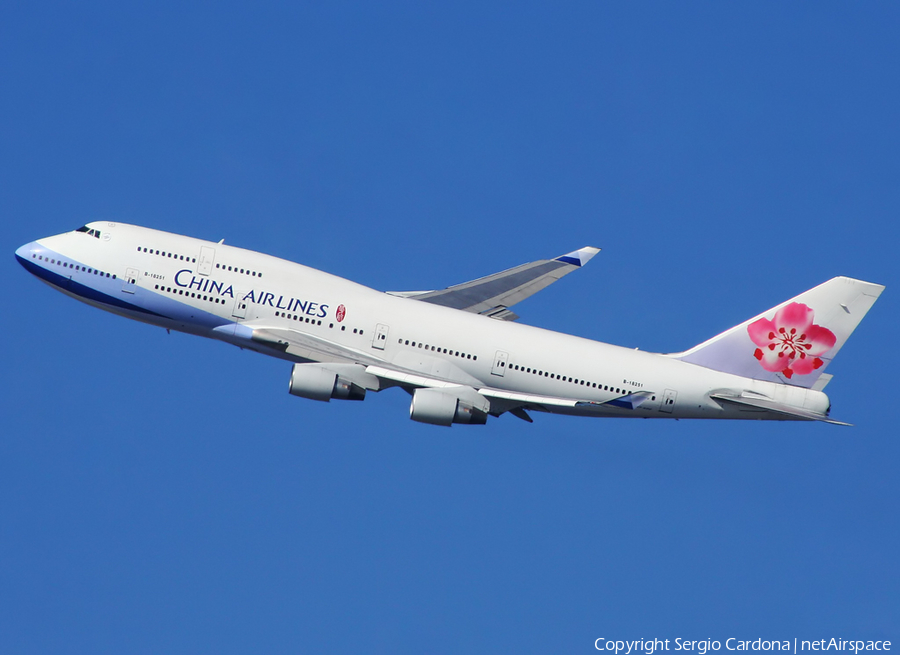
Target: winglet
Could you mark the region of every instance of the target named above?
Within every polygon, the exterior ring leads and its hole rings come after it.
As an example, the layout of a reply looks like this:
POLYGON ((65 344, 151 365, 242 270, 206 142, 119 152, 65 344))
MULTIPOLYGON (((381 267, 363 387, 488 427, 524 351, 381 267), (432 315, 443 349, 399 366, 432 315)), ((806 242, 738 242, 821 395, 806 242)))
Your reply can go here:
POLYGON ((600 248, 590 247, 585 247, 556 258, 556 261, 558 261, 574 265, 579 267, 584 265, 600 251, 600 248))

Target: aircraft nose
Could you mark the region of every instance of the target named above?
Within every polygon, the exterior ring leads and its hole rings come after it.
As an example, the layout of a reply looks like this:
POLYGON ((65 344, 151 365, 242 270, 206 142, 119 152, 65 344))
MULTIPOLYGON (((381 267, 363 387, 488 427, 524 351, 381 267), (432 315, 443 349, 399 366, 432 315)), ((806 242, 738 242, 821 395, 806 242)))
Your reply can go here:
POLYGON ((26 261, 32 259, 32 255, 34 255, 36 251, 37 245, 35 242, 31 242, 22 246, 16 250, 15 254, 17 261, 24 266, 26 261))

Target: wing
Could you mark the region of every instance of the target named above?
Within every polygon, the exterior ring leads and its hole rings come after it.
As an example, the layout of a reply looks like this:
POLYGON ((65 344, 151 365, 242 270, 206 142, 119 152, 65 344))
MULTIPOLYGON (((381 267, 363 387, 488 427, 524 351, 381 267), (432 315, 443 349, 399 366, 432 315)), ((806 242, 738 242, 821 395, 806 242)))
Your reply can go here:
POLYGON ((387 292, 391 295, 410 298, 439 305, 485 315, 502 320, 515 320, 519 317, 508 308, 538 292, 569 273, 581 267, 599 252, 599 248, 585 247, 554 259, 531 262, 507 270, 441 290, 413 292, 387 292))
MULTIPOLYGON (((450 394, 477 394, 490 401, 491 414, 498 415, 507 412, 531 422, 524 410, 550 411, 554 408, 602 409, 606 405, 631 410, 636 409, 652 395, 652 391, 639 391, 614 397, 604 402, 590 401, 568 397, 556 397, 510 391, 490 387, 451 365, 447 366, 446 377, 436 377, 421 370, 423 363, 415 360, 388 362, 372 352, 347 347, 324 338, 291 329, 260 325, 254 326, 246 325, 249 339, 261 345, 321 364, 323 368, 339 366, 356 365, 368 375, 365 379, 351 379, 366 388, 376 391, 392 386, 400 386, 411 392, 417 388, 435 388, 450 394)), ((342 368, 341 376, 349 374, 342 368)))

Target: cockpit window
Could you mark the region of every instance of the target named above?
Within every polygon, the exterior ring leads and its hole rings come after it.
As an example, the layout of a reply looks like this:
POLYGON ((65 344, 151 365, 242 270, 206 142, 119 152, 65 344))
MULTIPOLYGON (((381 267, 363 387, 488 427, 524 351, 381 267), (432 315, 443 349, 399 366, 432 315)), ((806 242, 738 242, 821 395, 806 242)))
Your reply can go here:
POLYGON ((78 232, 88 232, 89 230, 90 229, 86 226, 81 226, 75 231, 78 232))
POLYGON ((87 226, 82 226, 75 230, 77 232, 83 232, 89 235, 99 239, 101 235, 100 230, 92 229, 87 226))

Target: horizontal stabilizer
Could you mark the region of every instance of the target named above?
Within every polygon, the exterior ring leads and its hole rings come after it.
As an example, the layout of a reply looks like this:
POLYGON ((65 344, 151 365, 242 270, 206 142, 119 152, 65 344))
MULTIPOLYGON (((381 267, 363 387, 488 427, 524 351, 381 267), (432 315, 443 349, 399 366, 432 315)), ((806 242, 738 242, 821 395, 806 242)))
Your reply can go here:
POLYGON ((764 398, 718 393, 711 393, 710 397, 719 401, 761 409, 799 419, 819 421, 837 425, 850 426, 851 424, 831 419, 828 416, 796 407, 775 402, 764 398))
POLYGON ((391 295, 409 298, 475 313, 480 313, 502 320, 514 320, 518 317, 507 309, 540 291, 569 273, 584 265, 599 252, 599 248, 585 247, 556 258, 528 263, 507 270, 441 290, 418 292, 387 292, 391 295))

